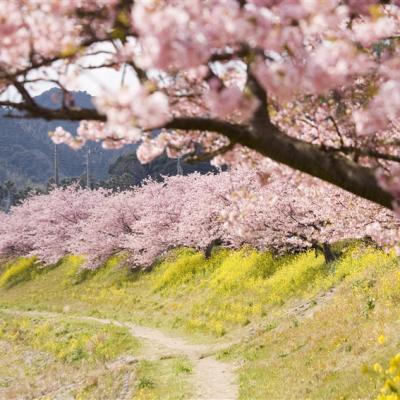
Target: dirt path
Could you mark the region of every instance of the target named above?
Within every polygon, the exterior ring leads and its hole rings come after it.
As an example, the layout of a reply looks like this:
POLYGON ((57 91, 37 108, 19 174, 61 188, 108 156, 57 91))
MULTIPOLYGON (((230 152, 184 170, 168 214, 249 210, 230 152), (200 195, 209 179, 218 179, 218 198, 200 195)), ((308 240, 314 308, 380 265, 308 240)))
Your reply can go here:
POLYGON ((31 311, 22 311, 7 309, 2 309, 1 311, 14 315, 36 316, 44 318, 49 318, 66 317, 80 321, 91 321, 103 324, 111 324, 117 326, 128 328, 131 334, 135 337, 141 339, 146 342, 151 350, 151 356, 148 358, 160 357, 170 355, 183 355, 189 358, 194 367, 193 372, 193 382, 196 395, 192 400, 236 400, 238 397, 238 387, 235 381, 235 374, 231 365, 221 362, 208 355, 214 353, 218 348, 206 345, 189 344, 182 338, 171 337, 156 329, 141 326, 134 324, 115 320, 81 316, 69 316, 65 314, 49 312, 31 311))

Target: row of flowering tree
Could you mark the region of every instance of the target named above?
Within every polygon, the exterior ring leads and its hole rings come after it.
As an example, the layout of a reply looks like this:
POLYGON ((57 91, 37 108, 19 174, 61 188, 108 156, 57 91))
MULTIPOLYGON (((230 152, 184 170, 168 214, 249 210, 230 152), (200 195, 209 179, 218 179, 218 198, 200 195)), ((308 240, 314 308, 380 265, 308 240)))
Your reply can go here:
POLYGON ((58 128, 53 139, 79 148, 86 140, 101 140, 106 147, 117 147, 129 143, 143 141, 137 154, 144 163, 166 151, 171 156, 183 155, 190 158, 213 158, 216 163, 255 163, 273 170, 276 166, 267 162, 265 157, 327 181, 355 194, 390 208, 400 195, 399 180, 400 53, 399 49, 400 11, 398 0, 45 0, 0 0, 0 104, 19 117, 82 121, 77 136, 58 128), (112 90, 105 83, 109 73, 97 75, 99 82, 95 109, 77 107, 69 93, 87 72, 97 70, 122 71, 123 85, 112 90), (45 83, 61 87, 63 95, 57 105, 47 108, 36 102, 32 95, 45 83), (151 132, 155 127, 164 130, 156 139, 151 132))
POLYGON ((257 248, 270 250, 276 253, 311 248, 323 250, 328 244, 344 239, 364 238, 368 235, 379 244, 389 244, 393 237, 397 237, 398 223, 390 211, 327 184, 321 184, 312 179, 304 186, 304 178, 295 173, 286 177, 286 183, 282 185, 282 180, 271 178, 267 185, 263 174, 243 169, 239 169, 218 174, 180 176, 165 178, 165 182, 148 181, 140 187, 117 193, 103 189, 89 190, 74 186, 55 189, 48 194, 33 195, 18 206, 12 208, 9 214, 0 213, 0 258, 34 255, 46 263, 53 263, 68 254, 77 254, 85 256, 88 268, 95 268, 111 255, 121 252, 128 254, 132 267, 149 267, 160 255, 173 248, 185 246, 208 251, 210 244, 217 243, 236 248, 247 244, 257 248))

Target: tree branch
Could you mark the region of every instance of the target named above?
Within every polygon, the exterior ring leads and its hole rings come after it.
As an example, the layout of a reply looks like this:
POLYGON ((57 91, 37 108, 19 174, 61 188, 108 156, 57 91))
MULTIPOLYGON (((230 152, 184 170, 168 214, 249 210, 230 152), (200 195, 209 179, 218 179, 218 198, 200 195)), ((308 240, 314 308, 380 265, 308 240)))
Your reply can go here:
POLYGON ((13 108, 20 111, 24 111, 28 114, 14 115, 10 116, 13 118, 36 119, 41 118, 47 120, 72 120, 74 121, 89 120, 106 121, 106 116, 102 115, 95 109, 71 108, 52 109, 43 107, 35 103, 33 104, 22 103, 7 101, 0 101, 0 106, 13 108))
MULTIPOLYGON (((247 126, 210 118, 194 117, 178 117, 159 128, 182 130, 188 131, 193 130, 206 131, 219 133, 227 137, 233 143, 238 143, 256 151, 269 158, 283 164, 321 179, 359 196, 391 209, 393 197, 379 186, 372 169, 361 166, 350 160, 345 156, 322 148, 318 146, 286 135, 267 120, 264 125, 258 123, 251 126, 247 126)), ((106 117, 94 109, 66 108, 53 110, 38 105, 34 107, 25 103, 15 103, 7 101, 0 101, 0 105, 14 108, 18 110, 25 111, 30 114, 20 116, 27 118, 43 118, 47 120, 89 120, 106 121, 106 117)))
POLYGON ((380 187, 371 168, 360 166, 343 155, 325 151, 318 146, 286 135, 270 123, 263 127, 257 127, 257 135, 251 135, 249 129, 244 126, 221 121, 204 118, 177 118, 166 125, 166 129, 197 130, 204 130, 217 132, 226 136, 232 141, 252 149, 273 160, 326 181, 354 194, 391 209, 393 200, 392 196, 380 187))
POLYGON ((244 138, 250 134, 250 132, 244 125, 236 124, 216 119, 199 117, 177 117, 171 121, 161 128, 169 129, 184 130, 194 130, 214 132, 222 134, 228 137, 231 141, 235 142, 239 142, 240 138, 244 138))
POLYGON ((400 163, 400 157, 392 154, 382 153, 378 151, 350 146, 345 146, 336 148, 332 147, 325 147, 324 149, 328 152, 336 153, 351 154, 353 153, 363 157, 369 157, 378 159, 383 160, 396 162, 400 163))

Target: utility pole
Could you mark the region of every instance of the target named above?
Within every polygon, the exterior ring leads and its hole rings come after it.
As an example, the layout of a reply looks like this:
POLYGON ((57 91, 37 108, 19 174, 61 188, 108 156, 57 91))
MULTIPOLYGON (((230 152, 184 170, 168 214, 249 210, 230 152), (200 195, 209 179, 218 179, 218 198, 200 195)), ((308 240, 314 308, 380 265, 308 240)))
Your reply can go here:
POLYGON ((90 155, 91 153, 90 146, 86 154, 86 186, 89 190, 91 188, 90 173, 90 155))
POLYGON ((178 157, 177 160, 177 175, 183 175, 183 169, 181 163, 181 157, 178 157))
POLYGON ((5 213, 9 213, 10 211, 11 206, 12 202, 12 196, 11 192, 9 188, 7 188, 7 196, 5 200, 5 213))
POLYGON ((4 201, 4 209, 5 213, 9 213, 13 202, 13 195, 12 190, 14 186, 12 182, 10 181, 6 181, 4 185, 7 191, 7 196, 4 201))
POLYGON ((59 166, 58 153, 58 149, 57 144, 54 144, 54 184, 57 188, 59 185, 59 166))

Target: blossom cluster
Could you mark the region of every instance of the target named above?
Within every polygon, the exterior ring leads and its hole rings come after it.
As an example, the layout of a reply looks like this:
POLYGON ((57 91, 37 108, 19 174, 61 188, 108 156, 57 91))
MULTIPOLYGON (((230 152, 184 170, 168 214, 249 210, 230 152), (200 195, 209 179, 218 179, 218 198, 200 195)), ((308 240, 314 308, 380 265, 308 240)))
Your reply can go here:
POLYGON ((79 254, 85 256, 88 268, 95 268, 111 255, 120 252, 127 253, 134 267, 148 267, 163 253, 175 247, 186 246, 204 250, 215 240, 234 248, 248 244, 254 247, 278 252, 295 251, 348 238, 363 238, 367 234, 380 243, 385 244, 387 237, 393 239, 397 237, 399 224, 390 212, 329 185, 311 182, 307 185, 302 184, 297 175, 293 175, 286 184, 255 171, 239 169, 216 174, 167 177, 163 182, 146 181, 143 185, 128 191, 114 192, 102 189, 90 190, 75 187, 56 188, 47 194, 33 195, 6 214, 0 214, 0 257, 33 255, 47 263, 53 263, 67 254, 79 254))
MULTIPOLYGON (((33 1, 0 0, 0 86, 2 90, 19 82, 31 85, 40 80, 58 80, 63 85, 73 65, 82 69, 94 67, 87 60, 104 52, 102 65, 96 67, 119 69, 124 65, 136 76, 137 80, 113 92, 103 88, 96 101, 97 110, 107 121, 103 123, 83 122, 77 139, 59 129, 54 138, 78 148, 85 140, 103 140, 106 147, 116 147, 148 138, 148 129, 162 126, 175 116, 204 116, 245 122, 250 121, 259 99, 248 83, 254 76, 268 94, 272 119, 277 118, 281 128, 303 138, 305 131, 310 137, 316 128, 303 125, 303 130, 293 129, 293 121, 281 117, 294 102, 299 101, 308 106, 308 114, 316 126, 321 106, 314 101, 330 99, 333 92, 336 109, 333 117, 344 120, 342 110, 347 116, 340 130, 345 139, 353 140, 355 136, 368 136, 367 146, 374 144, 373 136, 390 126, 400 118, 400 93, 399 56, 400 10, 398 1, 357 0, 284 0, 280 1, 264 0, 172 0, 139 0, 132 2, 113 0, 37 0, 33 1), (368 82, 361 91, 359 82, 368 82), (188 84, 186 88, 180 84, 186 79, 188 84)), ((149 160, 159 153, 159 143, 148 141, 141 150, 142 160, 149 160)), ((325 131, 330 141, 335 140, 338 130, 330 124, 325 131)), ((288 111, 299 121, 305 116, 295 107, 288 111)), ((201 142, 204 136, 191 134, 193 141, 201 142)), ((242 157, 242 149, 237 145, 238 158, 242 157)), ((220 139, 214 136, 210 148, 220 139)), ((233 152, 226 156, 233 161, 233 152)))

